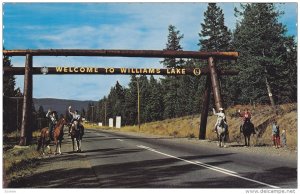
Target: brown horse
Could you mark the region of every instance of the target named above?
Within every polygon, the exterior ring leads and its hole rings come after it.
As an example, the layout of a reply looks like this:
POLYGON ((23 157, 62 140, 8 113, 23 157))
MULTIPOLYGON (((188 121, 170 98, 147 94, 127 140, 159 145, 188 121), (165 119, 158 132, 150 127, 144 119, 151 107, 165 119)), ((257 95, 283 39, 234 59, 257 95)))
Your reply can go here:
MULTIPOLYGON (((67 125, 67 122, 65 118, 63 116, 57 123, 54 128, 53 131, 54 145, 55 143, 56 147, 55 154, 57 154, 57 148, 58 150, 59 148, 58 153, 61 154, 61 144, 63 136, 63 131, 64 125, 67 125)), ((38 144, 37 151, 39 151, 41 147, 42 149, 43 156, 45 154, 44 151, 45 146, 47 146, 50 150, 51 152, 51 149, 49 145, 50 143, 49 136, 50 136, 49 132, 48 127, 44 127, 46 128, 41 129, 40 139, 38 140, 38 144)))
POLYGON ((76 140, 76 150, 77 152, 81 152, 81 144, 82 138, 84 134, 84 126, 79 123, 81 122, 75 121, 74 120, 74 125, 70 124, 70 133, 72 141, 73 148, 73 152, 75 152, 75 138, 76 140), (77 125, 77 130, 75 129, 75 125, 77 125))

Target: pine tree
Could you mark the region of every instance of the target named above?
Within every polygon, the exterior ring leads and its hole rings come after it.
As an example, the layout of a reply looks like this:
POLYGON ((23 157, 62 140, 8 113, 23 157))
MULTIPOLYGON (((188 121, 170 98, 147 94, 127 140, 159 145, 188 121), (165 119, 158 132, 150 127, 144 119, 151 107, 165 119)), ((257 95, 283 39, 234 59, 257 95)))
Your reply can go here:
POLYGON ((122 118, 122 125, 124 124, 125 120, 124 121, 125 109, 125 92, 124 88, 120 85, 118 81, 117 81, 115 86, 111 88, 106 105, 107 114, 107 118, 114 118, 117 116, 121 116, 122 118))
POLYGON ((89 101, 87 108, 86 118, 88 121, 92 121, 92 108, 90 108, 94 105, 90 102, 89 101))
POLYGON ((113 111, 114 109, 114 117, 117 116, 123 116, 124 107, 123 109, 125 99, 125 95, 123 87, 120 85, 118 81, 117 82, 114 88, 115 92, 115 98, 114 96, 115 102, 114 107, 113 111))
POLYGON ((131 79, 129 84, 129 88, 125 90, 125 115, 126 121, 125 125, 132 125, 137 124, 137 101, 138 97, 137 92, 137 79, 135 75, 131 75, 131 79))
MULTIPOLYGON (((10 98, 10 97, 14 97, 16 95, 15 86, 15 77, 12 75, 6 75, 4 76, 3 77, 3 129, 6 131, 12 131, 16 129, 18 125, 17 124, 16 120, 17 110, 17 103, 15 99, 10 98)), ((3 67, 12 67, 11 61, 9 57, 4 55, 3 60, 3 67)), ((19 106, 18 109, 20 113, 22 112, 19 106)), ((22 120, 20 118, 18 122, 22 120)), ((18 104, 20 105, 21 103, 18 104)))
POLYGON ((231 33, 225 25, 224 22, 224 16, 223 12, 220 7, 217 6, 216 3, 209 3, 208 6, 207 10, 204 14, 204 23, 201 24, 202 29, 200 33, 199 32, 200 39, 199 44, 201 52, 202 51, 226 51, 230 50, 231 34, 231 33))
MULTIPOLYGON (((3 77, 3 95, 5 96, 12 97, 10 96, 15 96, 16 92, 15 91, 15 77, 12 75, 6 75, 4 76, 3 77)), ((3 59, 3 67, 12 67, 11 61, 9 57, 8 56, 4 56, 3 59)))
MULTIPOLYGON (((199 89, 201 94, 205 85, 201 83, 204 81, 198 77, 194 76, 186 75, 184 76, 180 76, 178 77, 179 85, 177 91, 178 89, 178 100, 179 108, 180 112, 178 116, 183 116, 195 114, 199 114, 200 110, 200 98, 203 97, 197 93, 199 89), (198 87, 199 85, 203 87, 198 87)), ((194 60, 188 60, 185 64, 185 68, 191 68, 198 67, 200 66, 196 64, 194 60)))
POLYGON ((106 108, 107 99, 105 95, 101 100, 98 101, 97 107, 96 111, 97 110, 96 114, 97 122, 102 122, 102 123, 104 126, 107 125, 106 111, 107 111, 106 108))
MULTIPOLYGON (((176 27, 172 25, 169 25, 168 30, 169 31, 167 45, 166 43, 166 48, 165 50, 179 51, 183 49, 182 48, 180 44, 180 40, 184 37, 182 33, 181 35, 179 30, 176 30, 176 27)), ((172 68, 180 67, 181 66, 183 62, 182 59, 168 58, 166 58, 162 61, 161 62, 165 67, 172 68)))
MULTIPOLYGON (((204 14, 204 23, 200 23, 202 28, 199 34, 200 39, 199 42, 200 50, 203 51, 211 52, 224 51, 228 51, 232 50, 232 35, 230 31, 225 24, 224 19, 224 15, 222 9, 215 4, 217 3, 209 3, 206 11, 204 14)), ((235 98, 235 87, 232 87, 235 81, 234 78, 224 77, 219 76, 222 96, 223 96, 223 100, 225 107, 235 98)), ((228 61, 220 61, 214 60, 218 68, 226 69, 233 68, 228 61)), ((205 81, 203 81, 202 84, 205 85, 205 81)))
POLYGON ((148 90, 150 91, 149 98, 148 98, 145 110, 145 117, 148 118, 148 122, 160 120, 162 120, 163 116, 164 109, 163 108, 163 99, 161 91, 161 86, 159 82, 155 79, 153 75, 151 75, 150 78, 149 84, 149 88, 148 90))
MULTIPOLYGON (((296 69, 290 69, 287 63, 287 58, 291 59, 293 54, 287 54, 287 48, 285 47, 285 43, 292 45, 291 41, 287 41, 287 38, 285 37, 286 27, 279 23, 278 19, 281 14, 272 3, 253 3, 242 5, 242 10, 238 12, 242 18, 241 22, 238 24, 234 34, 234 45, 240 54, 238 62, 241 71, 239 76, 243 78, 238 81, 241 91, 240 100, 245 103, 252 101, 259 103, 269 103, 270 101, 268 87, 271 88, 272 94, 272 98, 279 102, 286 101, 291 96, 292 92, 289 86, 293 81, 289 81, 288 75, 296 69)), ((295 64, 295 60, 293 60, 292 64, 295 64)))
POLYGON ((284 59, 284 64, 286 69, 285 74, 285 79, 287 82, 284 89, 281 90, 286 91, 287 95, 283 96, 281 96, 281 102, 297 102, 297 70, 296 72, 297 66, 297 45, 294 37, 287 37, 283 43, 285 48, 286 48, 286 52, 284 52, 283 61, 284 59))
MULTIPOLYGON (((164 106, 164 118, 173 118, 179 116, 182 112, 179 107, 180 107, 178 99, 180 98, 178 94, 179 81, 177 76, 168 76, 163 79, 162 82, 164 94, 163 98, 164 106)), ((168 29, 169 31, 168 39, 165 50, 169 50, 178 51, 182 50, 182 48, 180 44, 180 40, 184 37, 180 33, 180 31, 176 30, 176 26, 170 25, 168 29)), ((182 67, 184 63, 185 62, 181 59, 169 58, 165 58, 161 63, 166 67, 171 68, 182 67)))
POLYGON ((139 84, 140 96, 140 124, 151 121, 150 120, 151 111, 150 113, 148 109, 147 111, 147 105, 149 101, 150 95, 152 91, 151 92, 151 88, 149 84, 149 81, 146 75, 140 75, 138 79, 139 84))

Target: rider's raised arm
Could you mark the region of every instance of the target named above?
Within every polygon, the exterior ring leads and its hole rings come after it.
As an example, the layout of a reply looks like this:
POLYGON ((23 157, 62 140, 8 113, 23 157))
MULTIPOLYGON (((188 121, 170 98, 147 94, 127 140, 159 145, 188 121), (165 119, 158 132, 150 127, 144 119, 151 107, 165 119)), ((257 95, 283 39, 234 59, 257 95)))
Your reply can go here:
POLYGON ((213 114, 216 115, 217 115, 215 109, 213 107, 213 114))
POLYGON ((76 114, 75 113, 71 111, 71 106, 69 106, 68 110, 70 115, 74 118, 76 117, 76 114))
POLYGON ((51 118, 49 117, 51 112, 50 113, 49 109, 46 115, 47 118, 51 118))

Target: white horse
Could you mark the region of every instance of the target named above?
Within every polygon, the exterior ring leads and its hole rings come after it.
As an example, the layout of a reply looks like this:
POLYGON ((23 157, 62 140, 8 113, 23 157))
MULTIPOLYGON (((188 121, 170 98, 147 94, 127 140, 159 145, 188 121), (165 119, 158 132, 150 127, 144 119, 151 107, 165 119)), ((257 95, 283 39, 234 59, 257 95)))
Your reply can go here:
POLYGON ((227 126, 225 122, 224 121, 223 119, 219 125, 217 125, 217 129, 218 145, 220 147, 226 147, 225 142, 226 134, 226 130, 227 126))

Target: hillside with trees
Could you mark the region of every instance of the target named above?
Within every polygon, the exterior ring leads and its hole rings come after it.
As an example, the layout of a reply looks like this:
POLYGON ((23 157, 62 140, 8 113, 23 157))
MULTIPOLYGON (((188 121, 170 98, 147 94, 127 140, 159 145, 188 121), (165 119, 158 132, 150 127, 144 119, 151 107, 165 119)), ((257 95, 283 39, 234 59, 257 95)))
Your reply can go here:
MULTIPOLYGON (((217 67, 224 69, 235 69, 240 71, 239 76, 223 76, 220 81, 221 89, 225 108, 233 105, 242 104, 257 104, 277 106, 283 103, 293 103, 297 102, 297 77, 296 73, 297 65, 297 45, 294 37, 286 35, 287 27, 278 21, 282 12, 276 9, 276 5, 269 3, 253 3, 243 4, 234 10, 238 21, 235 29, 231 32, 224 23, 224 15, 222 9, 215 3, 209 3, 204 18, 199 35, 199 51, 235 51, 239 52, 239 57, 236 63, 231 63, 227 61, 217 61, 217 67)), ((95 112, 97 121, 104 122, 105 115, 107 119, 122 116, 122 125, 138 125, 138 90, 137 83, 139 83, 140 103, 140 122, 142 123, 180 117, 190 115, 199 114, 202 108, 201 101, 205 85, 205 77, 181 76, 167 76, 156 78, 152 76, 148 77, 144 75, 140 76, 132 75, 128 86, 121 86, 118 82, 111 89, 109 94, 98 102, 95 106, 95 112)), ((175 26, 171 25, 167 28, 169 32, 165 50, 183 50, 180 41, 185 37, 175 26)), ((174 68, 177 67, 203 67, 207 65, 206 61, 175 59, 167 58, 161 61, 164 67, 174 68)))
MULTIPOLYGON (((235 51, 239 52, 238 60, 233 63, 226 61, 216 61, 217 68, 239 70, 239 76, 222 76, 220 80, 221 91, 223 98, 224 108, 240 104, 256 104, 277 106, 283 103, 297 103, 297 46, 296 37, 288 36, 286 26, 279 22, 279 18, 283 13, 272 3, 244 3, 234 10, 237 22, 235 29, 231 30, 224 23, 224 13, 217 3, 209 3, 207 9, 204 13, 204 20, 199 26, 199 43, 198 41, 199 51, 235 51)), ((90 121, 99 122, 108 125, 108 118, 122 117, 122 125, 137 125, 139 121, 143 123, 199 114, 202 109, 202 97, 205 89, 206 77, 182 76, 163 76, 159 77, 140 75, 131 75, 130 82, 123 86, 118 82, 111 88, 109 94, 95 102, 87 102, 86 109, 79 107, 79 111, 90 121), (138 109, 138 95, 140 101, 138 109)), ((15 76, 3 76, 3 83, 4 102, 3 111, 4 130, 16 129, 16 123, 14 115, 22 108, 22 103, 18 103, 13 97, 22 96, 20 90, 15 88, 15 76)), ((168 25, 168 35, 165 50, 179 51, 184 49, 181 45, 184 36, 176 26, 168 25)), ((173 68, 180 67, 206 67, 208 62, 192 59, 181 59, 165 58, 160 63, 165 67, 173 68)), ((34 115, 42 115, 41 111, 47 111, 48 105, 41 108, 40 104, 32 107, 34 115)), ((9 57, 3 57, 3 66, 12 66, 9 57)), ((64 110, 68 105, 63 105, 64 110)))

